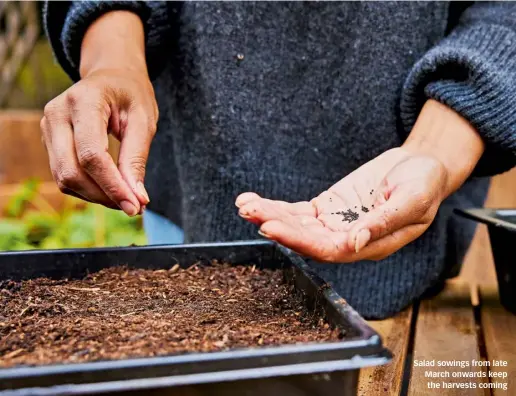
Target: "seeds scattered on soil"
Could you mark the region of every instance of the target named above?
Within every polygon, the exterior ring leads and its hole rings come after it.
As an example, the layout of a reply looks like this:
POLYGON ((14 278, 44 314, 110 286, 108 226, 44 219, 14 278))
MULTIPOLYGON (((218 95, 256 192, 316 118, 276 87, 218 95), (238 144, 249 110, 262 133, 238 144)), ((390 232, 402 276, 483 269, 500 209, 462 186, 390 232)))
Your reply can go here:
POLYGON ((335 215, 340 215, 343 217, 342 222, 346 221, 349 223, 350 223, 357 220, 359 218, 359 214, 358 213, 353 211, 350 209, 346 210, 348 211, 340 211, 332 213, 330 214, 335 215))
POLYGON ((362 206, 361 210, 366 213, 370 211, 369 210, 367 207, 363 206, 362 206))
POLYGON ((212 266, 195 265, 183 270, 176 264, 169 270, 146 270, 115 267, 91 274, 81 280, 52 280, 43 278, 21 282, 6 281, 0 282, 0 367, 65 363, 144 357, 191 352, 206 352, 238 348, 310 342, 335 341, 343 337, 340 330, 329 328, 321 317, 320 312, 306 309, 302 296, 295 293, 293 287, 284 281, 283 272, 259 269, 253 266, 231 266, 216 263, 212 266))

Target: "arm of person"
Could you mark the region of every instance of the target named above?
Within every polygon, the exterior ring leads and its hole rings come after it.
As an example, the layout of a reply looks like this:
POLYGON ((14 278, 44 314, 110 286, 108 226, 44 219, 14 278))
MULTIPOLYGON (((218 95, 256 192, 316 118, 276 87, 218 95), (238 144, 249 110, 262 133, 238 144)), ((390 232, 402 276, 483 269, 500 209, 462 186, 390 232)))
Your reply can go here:
MULTIPOLYGON (((516 75, 516 2, 479 2, 470 6, 462 13, 456 26, 451 29, 450 34, 424 55, 414 66, 406 79, 401 96, 401 117, 404 125, 403 138, 407 137, 419 119, 423 106, 429 98, 445 105, 467 120, 484 141, 485 150, 473 172, 474 176, 489 176, 509 170, 516 165, 516 75)), ((457 151, 457 159, 466 153, 457 151)), ((447 137, 453 139, 453 133, 447 137)))
POLYGON ((430 99, 426 102, 421 111, 416 123, 402 147, 406 150, 419 155, 426 155, 437 159, 442 165, 445 171, 445 180, 443 192, 443 199, 455 192, 467 179, 471 175, 485 150, 485 144, 476 130, 467 120, 450 108, 434 100, 430 99))
POLYGON ((484 150, 484 144, 480 136, 467 120, 445 105, 433 100, 428 100, 423 107, 419 117, 409 136, 402 146, 388 151, 365 164, 310 201, 306 202, 289 203, 265 199, 253 193, 244 193, 237 198, 236 203, 241 217, 260 226, 260 234, 281 243, 302 254, 320 261, 335 262, 350 262, 362 260, 379 260, 395 252, 421 235, 431 224, 442 201, 460 187, 471 174, 484 150), (366 207, 366 211, 357 209, 366 207))
POLYGON ((237 198, 236 204, 242 217, 260 226, 260 233, 316 260, 336 263, 382 259, 397 251, 423 234, 433 221, 442 200, 462 185, 470 175, 489 176, 511 169, 516 163, 516 76, 516 3, 504 2, 483 2, 474 4, 465 10, 450 34, 422 57, 411 70, 403 87, 401 98, 401 116, 404 126, 401 147, 390 150, 362 166, 310 201, 291 203, 267 200, 253 193, 244 193, 237 198), (334 214, 350 209, 367 201, 373 209, 364 214, 356 213, 358 219, 349 224, 334 214))
POLYGON ((123 10, 106 13, 93 22, 86 31, 81 44, 79 71, 80 77, 84 78, 98 70, 128 70, 148 74, 145 53, 145 45, 144 28, 140 16, 130 11, 123 10))
MULTIPOLYGON (((158 114, 153 88, 149 78, 144 18, 133 9, 97 9, 100 3, 80 2, 73 4, 65 15, 65 22, 59 41, 62 45, 55 48, 56 55, 64 67, 78 82, 46 105, 41 125, 45 144, 48 152, 51 170, 58 185, 63 192, 86 200, 121 209, 129 215, 139 214, 150 200, 144 186, 145 167, 151 142, 155 132, 158 114), (117 166, 108 153, 108 132, 122 141, 117 166)), ((51 19, 48 4, 46 16, 47 20, 51 19)))
MULTIPOLYGON (((162 50, 168 46, 171 30, 171 15, 179 5, 169 4, 164 1, 78 1, 66 2, 46 1, 43 10, 43 19, 45 31, 57 60, 73 81, 77 81, 81 78, 79 72, 81 60, 82 42, 87 32, 92 24, 106 14, 118 11, 126 11, 138 16, 142 23, 145 46, 145 57, 150 78, 154 79, 160 72, 162 68, 162 50)), ((102 40, 106 47, 110 42, 114 42, 110 47, 115 48, 114 41, 117 27, 112 23, 102 40)))

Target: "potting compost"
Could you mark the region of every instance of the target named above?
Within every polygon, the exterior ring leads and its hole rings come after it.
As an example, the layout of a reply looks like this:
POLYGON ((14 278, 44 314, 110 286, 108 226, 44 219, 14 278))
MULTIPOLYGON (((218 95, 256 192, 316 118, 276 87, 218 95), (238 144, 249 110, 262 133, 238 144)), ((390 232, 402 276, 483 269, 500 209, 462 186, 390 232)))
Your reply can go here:
POLYGON ((251 266, 233 266, 215 263, 211 266, 195 265, 187 269, 180 268, 178 264, 167 270, 149 270, 114 267, 90 274, 81 280, 56 280, 41 278, 19 282, 0 281, 0 368, 18 365, 34 365, 143 357, 190 352, 208 352, 236 348, 339 340, 341 336, 340 330, 331 328, 317 312, 310 312, 303 303, 303 297, 284 281, 283 271, 260 269, 251 266))

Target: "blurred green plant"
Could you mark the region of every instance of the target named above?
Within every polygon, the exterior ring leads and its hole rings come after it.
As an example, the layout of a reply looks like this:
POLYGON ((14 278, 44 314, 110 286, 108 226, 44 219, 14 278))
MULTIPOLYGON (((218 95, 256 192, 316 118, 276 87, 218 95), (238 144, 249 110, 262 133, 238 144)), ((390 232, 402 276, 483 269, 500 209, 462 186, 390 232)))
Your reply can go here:
POLYGON ((13 250, 50 249, 119 246, 140 245, 148 244, 142 225, 141 218, 136 217, 130 218, 121 211, 112 210, 99 205, 88 203, 82 204, 82 202, 72 197, 66 197, 63 210, 58 212, 38 193, 39 181, 31 179, 21 185, 19 190, 11 197, 4 211, 6 217, 0 219, 0 251, 13 250))

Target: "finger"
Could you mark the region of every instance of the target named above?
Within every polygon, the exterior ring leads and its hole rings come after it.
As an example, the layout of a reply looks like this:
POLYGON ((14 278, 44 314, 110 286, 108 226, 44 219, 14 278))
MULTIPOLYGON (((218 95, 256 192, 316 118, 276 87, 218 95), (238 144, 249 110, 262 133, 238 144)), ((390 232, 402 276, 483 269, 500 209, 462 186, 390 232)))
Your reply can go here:
POLYGON ((235 202, 235 205, 239 208, 240 208, 247 203, 252 201, 253 200, 262 198, 257 194, 252 192, 245 192, 247 193, 243 193, 238 196, 235 202))
POLYGON ((108 152, 108 136, 106 130, 107 126, 102 114, 95 106, 85 103, 81 103, 72 113, 72 117, 74 132, 74 139, 78 161, 82 169, 86 172, 111 200, 117 204, 127 215, 134 216, 140 212, 141 206, 139 201, 122 176, 108 152))
POLYGON ((275 241, 305 256, 307 256, 319 261, 332 262, 337 262, 339 255, 342 255, 347 249, 347 233, 333 232, 326 228, 322 227, 316 230, 300 226, 288 221, 272 220, 261 225, 260 233, 267 238, 275 241))
POLYGON ((285 219, 290 216, 289 212, 283 208, 278 205, 275 205, 270 201, 260 198, 249 202, 240 208, 238 212, 239 216, 250 222, 254 224, 259 225, 268 220, 278 219, 285 219))
POLYGON ((371 242, 379 239, 409 225, 425 223, 427 219, 426 213, 429 206, 424 194, 411 191, 409 189, 400 187, 394 190, 387 201, 382 205, 370 211, 360 218, 354 225, 350 232, 350 237, 348 241, 349 247, 358 252, 371 242))
POLYGON ((311 229, 305 229, 289 222, 273 220, 262 225, 260 234, 285 246, 302 255, 307 256, 319 262, 342 263, 350 263, 365 260, 381 260, 394 253, 419 237, 429 226, 420 224, 407 226, 370 244, 358 253, 349 248, 347 241, 349 234, 342 232, 333 232, 325 228, 315 231, 311 229))
POLYGON ((91 202, 99 203, 110 208, 118 208, 116 204, 107 197, 105 193, 101 190, 85 172, 81 170, 75 153, 74 141, 72 131, 72 127, 69 121, 65 119, 55 119, 44 117, 40 125, 46 148, 53 177, 61 192, 91 202))
POLYGON ((81 200, 84 201, 96 204, 100 204, 108 208, 116 210, 120 210, 120 209, 115 203, 111 201, 101 202, 93 201, 79 194, 72 190, 64 189, 60 191, 62 192, 62 193, 67 195, 81 200))
POLYGON ((347 255, 341 257, 342 262, 351 262, 363 260, 381 260, 393 254, 419 237, 428 228, 428 224, 411 224, 381 238, 371 243, 357 253, 354 251, 347 255))
POLYGON ((239 211, 239 215, 244 218, 257 224, 260 224, 266 221, 283 218, 286 216, 311 216, 315 219, 316 211, 313 205, 309 202, 302 202, 290 203, 282 201, 276 201, 260 198, 251 201, 242 206, 239 211))
POLYGON ((323 223, 319 220, 313 216, 297 215, 298 216, 294 216, 294 221, 296 221, 299 225, 300 226, 305 228, 317 230, 325 227, 323 223))
MULTIPOLYGON (((156 131, 156 123, 152 121, 146 113, 140 110, 133 109, 129 111, 127 118, 127 125, 122 134, 118 165, 120 172, 137 197, 141 205, 147 205, 150 201, 149 196, 144 186, 145 170, 151 144, 156 131)), ((124 122, 125 112, 121 112, 121 117, 122 125, 124 122)))

